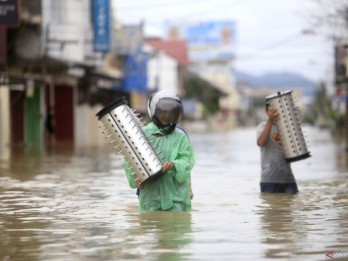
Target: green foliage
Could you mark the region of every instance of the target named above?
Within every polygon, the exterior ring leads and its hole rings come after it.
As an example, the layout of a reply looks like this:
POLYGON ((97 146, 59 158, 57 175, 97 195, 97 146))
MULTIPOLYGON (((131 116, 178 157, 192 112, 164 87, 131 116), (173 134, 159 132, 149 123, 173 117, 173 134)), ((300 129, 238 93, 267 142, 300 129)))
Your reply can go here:
POLYGON ((203 106, 203 116, 206 117, 215 113, 220 109, 219 104, 219 100, 222 95, 220 91, 219 91, 206 81, 202 79, 197 76, 192 76, 184 80, 185 98, 195 99, 201 102, 203 106))
POLYGON ((339 127, 344 117, 345 116, 333 107, 331 98, 327 95, 325 83, 321 83, 320 87, 316 93, 312 104, 307 112, 304 116, 305 121, 311 124, 316 124, 322 126, 329 127, 334 132, 338 126, 339 127))

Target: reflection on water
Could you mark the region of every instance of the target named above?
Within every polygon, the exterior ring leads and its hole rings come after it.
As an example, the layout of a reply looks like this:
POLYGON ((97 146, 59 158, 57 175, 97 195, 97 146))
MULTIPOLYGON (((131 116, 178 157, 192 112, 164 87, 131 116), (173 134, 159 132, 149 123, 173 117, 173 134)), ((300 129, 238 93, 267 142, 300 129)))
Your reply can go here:
POLYGON ((294 201, 296 196, 286 195, 269 195, 260 195, 262 207, 260 207, 259 215, 261 220, 261 225, 263 237, 261 241, 269 246, 264 255, 270 258, 288 257, 294 250, 294 246, 297 240, 304 236, 305 236, 302 232, 300 220, 295 220, 294 215, 292 210, 294 201))
POLYGON ((346 205, 348 198, 347 194, 343 195, 338 195, 328 194, 324 191, 320 191, 312 192, 305 192, 295 196, 285 195, 261 195, 261 206, 258 214, 261 220, 261 226, 264 236, 261 241, 269 246, 263 255, 268 258, 295 257, 306 259, 310 256, 317 257, 317 259, 325 259, 324 253, 331 251, 342 252, 347 252, 347 243, 346 238, 348 221, 347 220, 348 209, 346 205))
POLYGON ((76 151, 60 149, 53 150, 41 157, 30 157, 20 153, 12 156, 11 160, 1 156, 0 168, 0 260, 6 260, 176 260, 264 260, 268 259, 307 260, 324 260, 326 252, 348 253, 348 244, 346 238, 348 231, 348 174, 340 165, 342 155, 337 157, 337 147, 326 132, 310 130, 311 158, 292 164, 300 191, 299 195, 260 195, 259 190, 259 151, 255 143, 255 129, 242 129, 227 133, 197 133, 190 136, 196 153, 196 165, 192 173, 194 194, 193 209, 190 213, 162 212, 138 212, 136 192, 129 188, 122 168, 122 162, 106 149, 76 151))
POLYGON ((139 254, 142 254, 142 259, 151 257, 154 260, 181 260, 189 258, 189 253, 185 251, 185 247, 192 242, 191 225, 191 213, 163 212, 145 212, 139 214, 133 225, 129 230, 128 235, 132 235, 129 239, 130 243, 126 248, 127 257, 139 258, 139 254))

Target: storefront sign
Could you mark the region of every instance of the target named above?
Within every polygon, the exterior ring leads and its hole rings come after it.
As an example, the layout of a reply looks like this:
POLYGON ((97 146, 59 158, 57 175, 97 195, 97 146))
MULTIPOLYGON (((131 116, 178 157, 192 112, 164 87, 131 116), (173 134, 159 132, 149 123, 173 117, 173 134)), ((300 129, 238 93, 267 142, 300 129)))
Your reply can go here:
POLYGON ((19 17, 20 1, 18 0, 0 0, 0 26, 8 26, 12 27, 13 26, 17 26, 19 22, 19 17))
POLYGON ((108 52, 110 49, 110 0, 93 0, 93 16, 94 38, 94 50, 97 52, 108 52))

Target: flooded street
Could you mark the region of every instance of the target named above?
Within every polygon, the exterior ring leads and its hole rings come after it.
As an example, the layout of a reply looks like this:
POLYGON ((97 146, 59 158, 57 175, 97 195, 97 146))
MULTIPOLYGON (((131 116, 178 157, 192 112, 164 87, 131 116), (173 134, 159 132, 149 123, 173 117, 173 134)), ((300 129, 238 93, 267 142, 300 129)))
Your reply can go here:
POLYGON ((0 165, 0 260, 209 260, 265 260, 270 258, 288 260, 325 260, 332 250, 334 257, 348 256, 348 172, 342 166, 338 149, 327 131, 308 129, 308 142, 312 157, 292 164, 300 192, 297 196, 283 195, 263 195, 259 193, 260 154, 256 142, 256 128, 234 130, 227 133, 191 133, 190 138, 195 149, 196 163, 192 175, 194 195, 191 213, 157 212, 139 212, 135 191, 129 188, 121 163, 108 149, 71 151, 62 149, 53 151, 39 158, 16 155, 11 161, 1 160, 0 165))

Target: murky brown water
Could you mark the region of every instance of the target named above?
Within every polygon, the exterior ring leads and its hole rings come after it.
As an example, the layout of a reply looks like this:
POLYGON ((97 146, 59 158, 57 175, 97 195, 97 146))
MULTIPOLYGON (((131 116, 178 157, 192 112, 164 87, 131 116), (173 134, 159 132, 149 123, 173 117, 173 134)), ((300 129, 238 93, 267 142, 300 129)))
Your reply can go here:
POLYGON ((309 134, 312 157, 292 165, 301 193, 295 196, 281 195, 259 195, 259 151, 255 144, 255 129, 244 129, 228 133, 210 134, 190 134, 196 153, 196 165, 193 172, 193 188, 195 193, 192 213, 138 212, 136 192, 128 188, 121 163, 106 147, 101 150, 82 150, 74 153, 68 150, 57 150, 39 158, 15 155, 11 161, 0 160, 0 260, 148 260, 264 260, 268 258, 290 260, 324 260, 327 252, 332 251, 337 256, 348 255, 348 172, 341 166, 336 147, 327 132, 311 130, 309 134))

